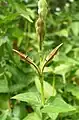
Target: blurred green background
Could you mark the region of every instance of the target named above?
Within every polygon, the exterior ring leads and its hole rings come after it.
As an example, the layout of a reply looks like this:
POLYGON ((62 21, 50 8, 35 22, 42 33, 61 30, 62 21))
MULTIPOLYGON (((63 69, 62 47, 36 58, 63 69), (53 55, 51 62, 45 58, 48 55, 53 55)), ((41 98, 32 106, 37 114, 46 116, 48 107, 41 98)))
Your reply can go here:
MULTIPOLYGON (((15 54, 12 50, 13 48, 20 51, 25 54, 30 56, 37 65, 39 64, 38 45, 35 28, 35 21, 37 20, 38 16, 38 1, 36 0, 0 0, 0 120, 23 120, 28 114, 29 113, 33 111, 29 106, 29 105, 23 102, 16 101, 14 100, 10 100, 12 96, 29 91, 37 91, 37 88, 35 86, 36 73, 28 64, 21 60, 19 56, 15 54)), ((47 17, 45 23, 46 23, 45 30, 45 38, 43 42, 43 57, 44 57, 49 54, 51 50, 61 43, 63 43, 63 45, 56 56, 54 58, 52 62, 48 64, 44 71, 45 75, 45 81, 52 85, 54 78, 55 80, 55 86, 54 84, 55 93, 53 94, 60 94, 65 101, 69 104, 73 105, 79 108, 79 0, 47 0, 48 6, 48 12, 47 17)), ((61 114, 55 119, 58 120, 79 120, 79 109, 77 109, 77 111, 65 114, 61 114)), ((48 92, 49 93, 50 92, 50 88, 49 87, 48 92)), ((26 120, 30 120, 32 119, 28 119, 26 120)))

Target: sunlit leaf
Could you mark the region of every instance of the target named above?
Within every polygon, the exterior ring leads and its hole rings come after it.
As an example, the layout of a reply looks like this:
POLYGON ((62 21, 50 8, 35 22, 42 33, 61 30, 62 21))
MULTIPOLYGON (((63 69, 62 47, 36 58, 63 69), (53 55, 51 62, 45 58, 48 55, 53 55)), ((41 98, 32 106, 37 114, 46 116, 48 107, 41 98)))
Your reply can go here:
POLYGON ((29 113, 31 114, 27 114, 29 115, 22 120, 41 120, 41 118, 35 113, 29 113))
POLYGON ((71 24, 71 28, 75 36, 78 36, 79 30, 79 22, 74 22, 71 24))
MULTIPOLYGON (((43 80, 44 84, 44 94, 45 98, 47 98, 51 96, 55 96, 56 94, 56 89, 52 87, 54 86, 51 86, 48 82, 44 81, 43 80), (54 92, 54 93, 53 94, 53 92, 54 92)), ((41 93, 41 85, 39 80, 37 76, 35 79, 35 83, 38 91, 41 93)))
POLYGON ((61 36, 59 37, 65 36, 63 37, 68 37, 68 30, 64 29, 61 30, 57 32, 56 31, 56 35, 61 36))
POLYGON ((60 96, 55 96, 57 97, 53 97, 49 98, 48 102, 47 103, 42 110, 43 113, 53 113, 51 112, 56 113, 62 113, 71 111, 76 110, 76 108, 70 105, 63 100, 60 96))
POLYGON ((25 92, 27 93, 22 93, 17 95, 11 98, 13 99, 20 100, 18 101, 23 101, 35 106, 40 106, 41 104, 41 102, 39 94, 36 92, 25 92))

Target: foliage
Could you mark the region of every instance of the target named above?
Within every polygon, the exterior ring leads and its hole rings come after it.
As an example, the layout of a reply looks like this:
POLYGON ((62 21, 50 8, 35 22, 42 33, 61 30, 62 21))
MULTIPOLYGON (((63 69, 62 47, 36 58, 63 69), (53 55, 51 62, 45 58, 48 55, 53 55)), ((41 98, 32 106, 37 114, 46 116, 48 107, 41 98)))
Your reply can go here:
MULTIPOLYGON (((57 120, 78 120, 79 118, 79 61, 79 6, 79 1, 73 0, 47 0, 41 1, 38 5, 38 1, 34 0, 0 0, 0 120, 57 120), (38 29, 35 30, 36 25, 35 24, 40 15, 40 12, 42 12, 42 16, 44 19, 44 28, 42 34, 43 43, 41 44, 43 47, 42 52, 40 52, 39 47, 38 35, 39 35, 38 29), (41 102, 41 84, 39 80, 39 74, 38 76, 41 67, 43 71, 43 76, 42 74, 43 79, 44 94, 45 100, 43 105, 41 102), (21 57, 12 51, 12 49, 17 50, 15 51, 20 51, 21 57), (39 60, 41 55, 43 60, 39 60), (61 43, 63 43, 62 47, 60 48, 61 43), (54 58, 54 56, 57 52, 57 54, 54 58), (25 61, 27 57, 27 63, 25 61), (53 61, 51 60, 53 57, 53 61), (40 68, 38 69, 38 65, 40 68)), ((41 75, 40 78, 41 80, 41 75)))

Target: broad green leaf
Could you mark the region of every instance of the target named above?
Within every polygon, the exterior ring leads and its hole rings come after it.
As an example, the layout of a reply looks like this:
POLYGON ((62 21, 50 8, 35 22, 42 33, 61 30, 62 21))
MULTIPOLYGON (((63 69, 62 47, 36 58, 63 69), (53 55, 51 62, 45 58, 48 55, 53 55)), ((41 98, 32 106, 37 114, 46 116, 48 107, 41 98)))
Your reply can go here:
MULTIPOLYGON (((44 81, 43 80, 44 84, 44 94, 45 98, 47 98, 51 96, 55 96, 56 94, 56 89, 51 86, 48 82, 44 81), (54 93, 53 94, 53 92, 54 92, 54 93)), ((35 83, 38 91, 41 93, 41 85, 39 80, 37 76, 35 79, 35 83)))
POLYGON ((18 84, 12 85, 9 87, 9 92, 12 93, 19 91, 26 87, 27 86, 23 83, 24 84, 19 83, 18 84))
POLYGON ((33 14, 31 11, 32 10, 26 9, 25 11, 18 3, 15 2, 14 5, 15 5, 15 7, 18 13, 20 14, 22 17, 26 18, 29 22, 33 22, 32 19, 31 19, 32 15, 31 14, 33 14), (31 13, 31 14, 30 14, 31 13))
POLYGON ((0 79, 0 93, 7 93, 9 90, 8 85, 8 81, 5 79, 0 79))
POLYGON ((3 37, 5 38, 0 38, 0 47, 7 42, 7 37, 3 37))
POLYGON ((71 92, 74 97, 75 95, 78 100, 79 98, 79 86, 76 86, 72 84, 68 84, 70 85, 67 85, 65 89, 67 92, 71 92))
POLYGON ((9 115, 9 110, 7 110, 3 112, 0 116, 0 120, 6 120, 8 115, 9 115))
POLYGON ((72 49, 73 45, 69 44, 71 43, 66 43, 66 46, 64 43, 62 49, 64 53, 64 54, 68 54, 72 49))
POLYGON ((67 64, 71 66, 70 68, 74 65, 79 65, 79 64, 78 60, 75 59, 67 56, 63 54, 60 54, 56 56, 53 60, 57 62, 60 62, 58 61, 62 62, 63 61, 67 66, 67 64))
POLYGON ((22 120, 41 120, 41 119, 35 112, 33 113, 27 114, 29 115, 22 120))
MULTIPOLYGON (((30 72, 28 73, 28 71, 27 71, 27 73, 25 73, 20 69, 14 67, 13 65, 11 66, 8 65, 7 67, 8 67, 9 71, 12 73, 13 79, 15 81, 16 84, 13 85, 11 85, 11 89, 13 87, 13 89, 11 91, 16 91, 19 90, 19 88, 21 89, 21 86, 23 88, 23 87, 27 87, 28 85, 34 81, 35 73, 34 72, 30 72), (19 87, 20 84, 20 87, 19 87), (16 90, 16 89, 18 89, 16 90), (17 81, 16 80, 17 80, 17 81), (16 88, 15 88, 16 87, 16 88)), ((17 64, 20 64, 17 62, 17 64)), ((28 69, 27 70, 28 70, 28 69)))
POLYGON ((71 71, 71 65, 69 64, 60 64, 59 66, 55 67, 54 73, 57 74, 62 75, 67 73, 67 71, 68 73, 70 69, 71 71))
POLYGON ((13 108, 12 115, 13 113, 13 120, 15 119, 16 120, 16 118, 20 120, 21 119, 22 120, 26 115, 26 111, 27 113, 25 106, 22 104, 18 104, 20 105, 15 105, 13 108))
POLYGON ((64 37, 68 37, 68 30, 64 29, 61 30, 55 33, 57 35, 61 37, 64 36, 64 37))
POLYGON ((22 93, 17 95, 13 97, 12 98, 12 99, 16 99, 17 100, 26 102, 34 106, 40 106, 41 104, 41 102, 39 94, 36 92, 25 92, 27 93, 22 93))
POLYGON ((76 108, 70 105, 63 100, 60 96, 55 96, 57 97, 50 97, 47 103, 42 110, 43 113, 63 113, 71 111, 76 110, 76 108))
POLYGON ((79 77, 79 69, 77 69, 75 73, 76 76, 79 77))
POLYGON ((9 16, 4 16, 4 17, 1 21, 0 19, 0 24, 4 24, 2 23, 6 24, 14 20, 18 17, 19 14, 17 13, 13 13, 15 14, 10 13, 10 14, 7 15, 9 16))
POLYGON ((14 30, 12 34, 13 36, 14 37, 19 38, 23 36, 23 31, 20 29, 16 27, 15 30, 15 32, 14 30))
POLYGON ((79 47, 77 47, 73 49, 74 54, 74 58, 79 61, 79 56, 78 58, 79 52, 79 47))
POLYGON ((15 117, 14 117, 9 120, 21 120, 19 118, 15 117))
POLYGON ((72 22, 71 27, 71 28, 75 36, 78 36, 79 30, 79 22, 72 22))
POLYGON ((51 119, 52 120, 56 120, 56 119, 58 115, 58 113, 47 113, 51 119))
POLYGON ((64 85, 65 83, 66 85, 66 81, 65 74, 68 73, 71 69, 71 65, 69 64, 60 64, 59 66, 55 67, 54 73, 60 75, 62 75, 64 85))

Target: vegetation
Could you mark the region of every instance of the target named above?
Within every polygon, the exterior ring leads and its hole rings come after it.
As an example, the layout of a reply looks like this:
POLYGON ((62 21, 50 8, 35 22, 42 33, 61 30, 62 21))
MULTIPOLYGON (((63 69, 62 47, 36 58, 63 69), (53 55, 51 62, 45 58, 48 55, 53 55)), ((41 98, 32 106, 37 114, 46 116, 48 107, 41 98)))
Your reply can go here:
POLYGON ((34 0, 0 0, 0 120, 79 120, 79 57, 79 1, 77 0, 38 0, 40 1, 34 0))

